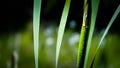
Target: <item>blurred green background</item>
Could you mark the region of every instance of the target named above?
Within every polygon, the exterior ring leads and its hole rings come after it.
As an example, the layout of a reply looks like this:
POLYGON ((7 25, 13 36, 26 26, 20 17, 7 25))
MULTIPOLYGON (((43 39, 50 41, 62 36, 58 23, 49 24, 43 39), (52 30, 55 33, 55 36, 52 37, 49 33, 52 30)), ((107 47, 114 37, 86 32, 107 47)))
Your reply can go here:
MULTIPOLYGON (((33 4, 33 0, 20 0, 16 1, 14 0, 10 0, 12 1, 7 1, 7 7, 5 7, 8 12, 6 13, 1 21, 0 30, 0 68, 34 68, 35 64, 34 61, 33 34, 32 25, 33 27, 32 18, 33 4)), ((41 17, 40 34, 40 38, 39 43, 40 41, 39 50, 39 68, 54 68, 55 66, 55 52, 57 36, 57 32, 61 15, 65 1, 63 0, 43 0, 42 4, 41 17)), ((76 66, 76 62, 78 45, 82 20, 83 6, 83 0, 72 0, 71 2, 71 6, 65 31, 64 36, 62 41, 62 45, 58 64, 58 68, 75 68, 76 66)), ((119 28, 120 22, 120 14, 119 14, 102 44, 102 46, 98 53, 93 67, 96 68, 119 68, 120 66, 120 39, 120 26, 119 28)), ((88 65, 89 67, 91 62, 90 62, 93 55, 95 51, 95 49, 98 45, 100 39, 103 33, 105 28, 113 14, 116 8, 119 4, 119 0, 101 0, 100 5, 98 12, 98 16, 97 18, 96 25, 92 41, 91 48, 88 61, 88 65)))

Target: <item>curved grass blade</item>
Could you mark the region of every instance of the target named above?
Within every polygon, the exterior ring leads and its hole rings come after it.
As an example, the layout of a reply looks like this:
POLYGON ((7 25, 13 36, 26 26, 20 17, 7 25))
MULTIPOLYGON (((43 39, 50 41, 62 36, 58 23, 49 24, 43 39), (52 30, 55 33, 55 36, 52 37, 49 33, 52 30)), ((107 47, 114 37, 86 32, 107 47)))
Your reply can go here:
POLYGON ((94 64, 95 57, 97 53, 100 48, 101 44, 108 32, 108 31, 116 18, 120 12, 120 5, 119 5, 116 10, 111 19, 108 25, 107 26, 107 27, 103 34, 102 38, 101 38, 97 48, 93 57, 92 64, 91 63, 91 68, 93 67, 93 62, 94 64))
POLYGON ((89 34, 87 43, 87 47, 86 52, 84 64, 84 68, 86 68, 88 57, 90 49, 91 42, 92 38, 95 25, 95 23, 97 15, 98 8, 99 4, 99 0, 91 0, 92 4, 92 11, 90 25, 89 34))
POLYGON ((41 0, 34 0, 34 6, 33 10, 34 8, 33 13, 33 30, 34 44, 34 54, 35 64, 35 68, 38 68, 38 58, 39 44, 39 27, 40 23, 39 25, 40 21, 40 17, 41 5, 41 0))
POLYGON ((66 23, 69 10, 70 6, 70 4, 71 0, 66 0, 65 5, 63 10, 61 19, 60 24, 58 31, 57 43, 56 50, 56 68, 57 68, 58 60, 60 49, 61 45, 64 32, 66 23))

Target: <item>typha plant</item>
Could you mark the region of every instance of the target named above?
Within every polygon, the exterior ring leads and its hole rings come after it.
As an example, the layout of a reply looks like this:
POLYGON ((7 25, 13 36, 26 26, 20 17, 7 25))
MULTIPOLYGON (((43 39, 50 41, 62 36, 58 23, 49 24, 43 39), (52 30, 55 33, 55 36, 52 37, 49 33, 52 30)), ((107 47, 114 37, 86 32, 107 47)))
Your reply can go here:
MULTIPOLYGON (((79 68, 88 68, 87 64, 89 56, 90 46, 91 48, 91 42, 93 37, 93 33, 95 28, 96 19, 97 17, 97 13, 99 8, 99 4, 100 0, 84 0, 83 11, 83 20, 81 25, 82 25, 80 33, 80 38, 78 48, 77 60, 76 63, 77 61, 76 67, 79 68), (87 16, 89 15, 89 17, 87 16), (89 14, 88 13, 89 11, 89 14)), ((41 7, 42 1, 40 0, 34 0, 34 4, 33 17, 33 30, 34 44, 34 48, 35 64, 35 68, 38 68, 38 59, 39 43, 39 35, 40 21, 40 17, 41 7)), ((59 26, 57 35, 56 50, 55 57, 56 55, 55 60, 55 68, 59 67, 58 66, 59 55, 62 42, 62 41, 64 34, 66 23, 69 12, 70 4, 71 4, 71 0, 66 0, 65 3, 64 8, 63 6, 63 11, 61 15, 61 18, 59 26)), ((112 24, 118 15, 120 11, 120 5, 118 5, 117 10, 116 8, 115 12, 110 20, 110 21, 107 26, 104 32, 102 37, 101 38, 100 42, 99 42, 95 52, 92 58, 91 58, 92 60, 90 65, 89 68, 91 67, 92 68, 93 66, 94 60, 96 56, 97 52, 100 48, 101 44, 103 40, 107 34, 107 33, 112 25, 112 24)), ((79 7, 78 9, 80 9, 79 7)))

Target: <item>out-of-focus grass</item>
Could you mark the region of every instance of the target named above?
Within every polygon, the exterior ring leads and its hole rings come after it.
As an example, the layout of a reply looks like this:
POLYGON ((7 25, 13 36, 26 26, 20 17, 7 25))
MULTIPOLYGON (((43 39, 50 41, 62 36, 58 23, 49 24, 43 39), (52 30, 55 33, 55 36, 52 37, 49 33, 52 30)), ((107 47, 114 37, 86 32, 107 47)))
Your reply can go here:
MULTIPOLYGON (((114 68, 118 68, 120 64, 119 63, 120 57, 119 59, 120 53, 119 52, 120 46, 119 41, 120 39, 119 38, 120 36, 118 34, 114 33, 108 33, 108 34, 104 40, 101 45, 101 49, 99 50, 97 55, 96 56, 95 62, 94 63, 93 68, 99 68, 100 67, 109 68, 113 67, 114 68)), ((99 34, 98 33, 94 35, 91 48, 90 51, 88 62, 88 65, 86 66, 90 66, 90 62, 91 63, 90 61, 93 60, 89 58, 92 57, 94 55, 95 51, 95 50, 97 47, 98 41, 99 43, 100 36, 98 37, 99 34)))
MULTIPOLYGON (((40 39, 39 41, 41 42, 39 46, 39 68, 54 68, 55 60, 55 51, 57 35, 57 26, 54 25, 48 26, 47 27, 43 24, 40 30, 40 39), (51 42, 52 39, 52 44, 51 42)), ((106 68, 107 66, 108 68, 111 67, 118 68, 120 64, 119 65, 120 58, 119 49, 120 51, 120 46, 119 42, 120 38, 119 34, 113 33, 108 33, 108 34, 105 39, 103 43, 102 44, 102 48, 97 55, 97 58, 95 59, 95 63, 93 67, 95 68, 104 67, 106 68)), ((79 40, 79 32, 74 32, 71 28, 70 30, 69 28, 65 30, 63 41, 60 53, 59 59, 58 68, 75 68, 76 66, 77 49, 79 40)), ((31 24, 26 27, 26 30, 18 33, 21 34, 16 36, 21 36, 21 39, 17 41, 21 41, 19 48, 18 54, 19 56, 18 67, 21 68, 25 68, 29 67, 30 68, 34 68, 34 52, 33 47, 32 30, 32 24, 31 24)), ((16 42, 14 41, 17 33, 16 34, 12 34, 7 36, 5 35, 0 38, 0 68, 6 68, 11 62, 11 57, 13 50, 14 52, 15 47, 14 43, 16 42)), ((97 44, 101 36, 100 32, 95 32, 93 36, 91 49, 90 50, 90 57, 94 54, 95 50, 94 50, 97 46, 97 44)), ((88 59, 88 63, 89 64, 91 60, 89 57, 88 59)), ((44 23, 43 21, 42 23, 44 23)))

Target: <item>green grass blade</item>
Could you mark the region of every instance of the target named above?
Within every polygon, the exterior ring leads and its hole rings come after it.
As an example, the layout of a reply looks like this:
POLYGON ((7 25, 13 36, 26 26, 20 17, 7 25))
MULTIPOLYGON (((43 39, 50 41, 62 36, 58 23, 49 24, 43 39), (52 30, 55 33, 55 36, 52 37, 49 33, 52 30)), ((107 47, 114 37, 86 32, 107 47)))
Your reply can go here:
POLYGON ((39 44, 39 27, 40 23, 39 25, 40 21, 40 17, 41 5, 41 0, 34 0, 34 6, 33 10, 34 8, 33 13, 33 30, 34 44, 34 54, 35 64, 35 68, 38 68, 38 58, 39 44))
POLYGON ((86 68, 88 57, 90 49, 91 42, 92 38, 95 25, 95 23, 97 15, 98 8, 99 4, 99 0, 93 0, 91 1, 92 3, 92 11, 90 25, 89 34, 88 39, 87 46, 85 59, 84 64, 84 68, 86 68))
POLYGON ((71 0, 66 0, 65 5, 63 10, 61 19, 58 31, 57 43, 56 50, 56 68, 57 68, 58 60, 60 49, 62 41, 63 35, 65 28, 66 23, 69 10, 70 6, 70 4, 71 0))
POLYGON ((108 31, 116 18, 120 11, 120 5, 119 5, 116 10, 109 23, 101 39, 99 43, 99 45, 97 49, 98 50, 103 40, 108 32, 108 31))
POLYGON ((93 58, 91 68, 94 62, 95 58, 95 57, 97 53, 100 48, 101 44, 108 32, 111 26, 118 15, 120 11, 120 5, 119 5, 116 10, 111 19, 108 25, 107 26, 107 27, 102 36, 99 43, 94 55, 93 58))

